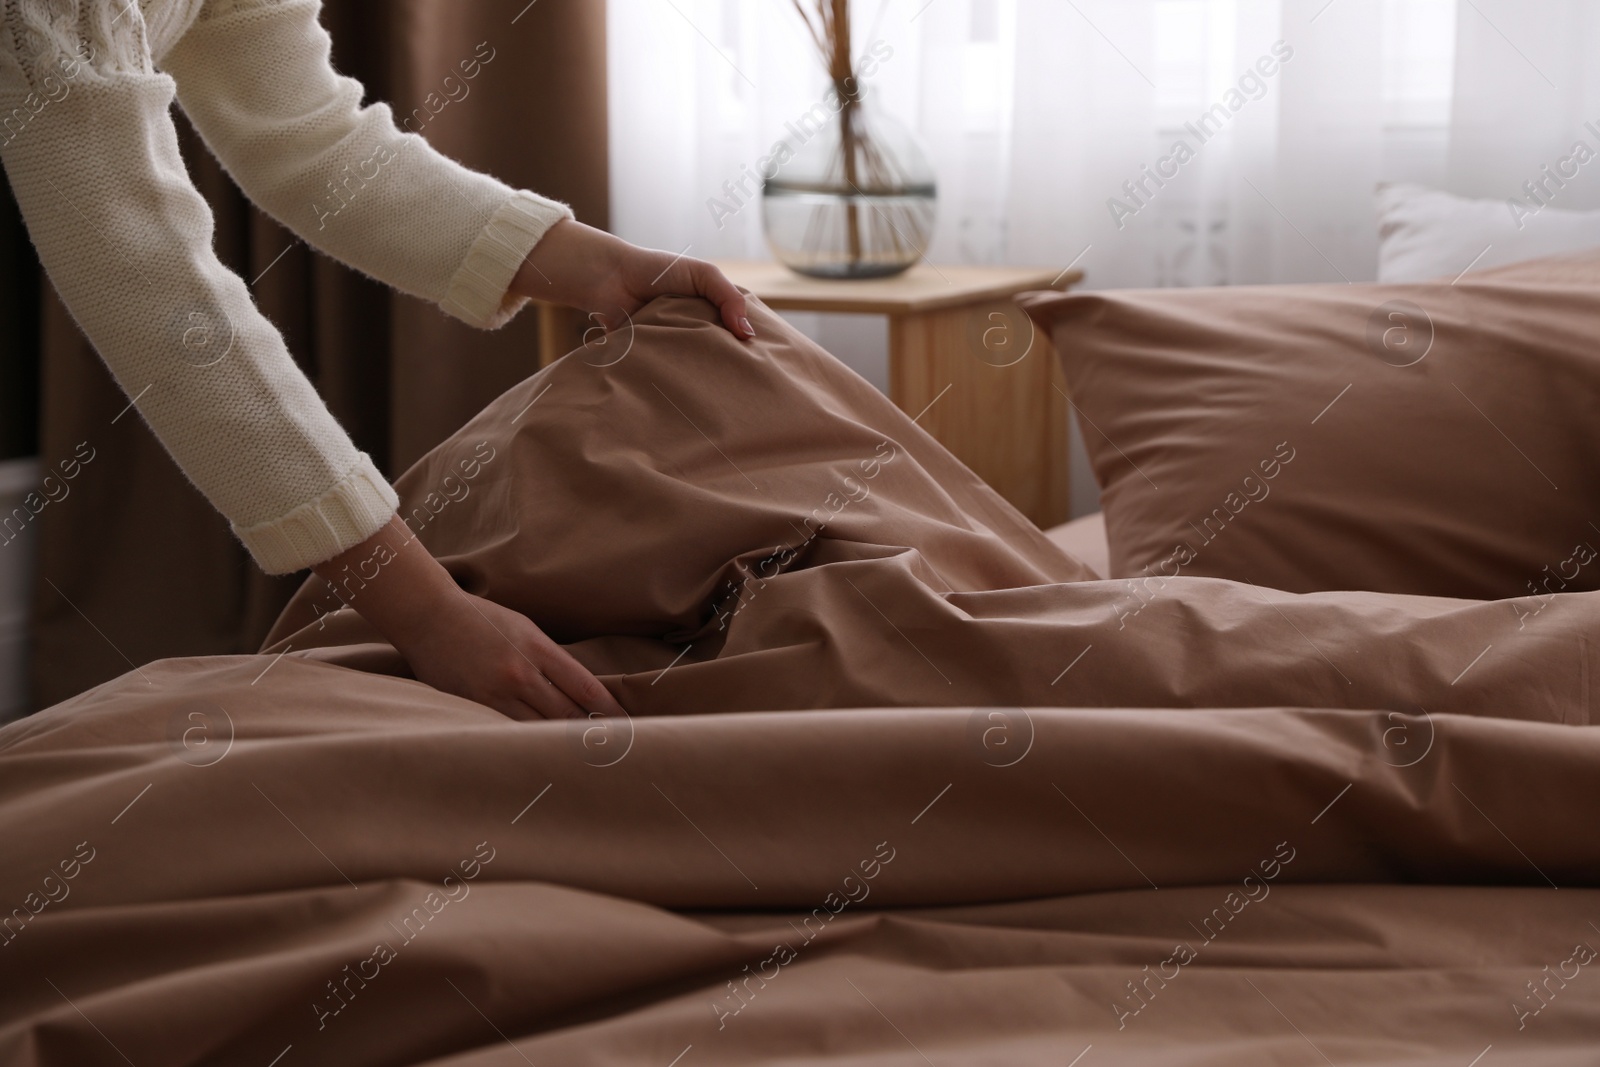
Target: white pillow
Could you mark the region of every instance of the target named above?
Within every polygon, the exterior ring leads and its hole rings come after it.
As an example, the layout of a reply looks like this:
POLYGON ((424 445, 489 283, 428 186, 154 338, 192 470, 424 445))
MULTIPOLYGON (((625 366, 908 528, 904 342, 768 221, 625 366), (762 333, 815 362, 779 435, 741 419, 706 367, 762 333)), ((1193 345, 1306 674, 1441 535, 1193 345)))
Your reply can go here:
POLYGON ((1376 197, 1379 222, 1379 282, 1416 282, 1456 278, 1470 267, 1474 270, 1600 247, 1600 211, 1564 210, 1549 206, 1540 207, 1525 196, 1510 200, 1474 200, 1413 184, 1379 184, 1376 197))

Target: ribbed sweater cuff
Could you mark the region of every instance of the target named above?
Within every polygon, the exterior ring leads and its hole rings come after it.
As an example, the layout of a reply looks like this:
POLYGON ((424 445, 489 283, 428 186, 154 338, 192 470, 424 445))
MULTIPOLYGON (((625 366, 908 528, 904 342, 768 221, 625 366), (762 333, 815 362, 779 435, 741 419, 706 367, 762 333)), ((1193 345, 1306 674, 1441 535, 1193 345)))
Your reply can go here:
POLYGON ((527 302, 527 298, 509 293, 511 283, 531 250, 555 223, 575 217, 567 205, 520 191, 498 208, 475 242, 450 284, 448 292, 440 306, 445 312, 481 329, 498 329, 512 319, 527 302))
POLYGON ((275 520, 246 528, 233 525, 233 530, 265 573, 276 575, 291 573, 327 560, 363 542, 384 527, 398 508, 398 495, 377 470, 368 456, 363 453, 357 466, 326 493, 275 520))

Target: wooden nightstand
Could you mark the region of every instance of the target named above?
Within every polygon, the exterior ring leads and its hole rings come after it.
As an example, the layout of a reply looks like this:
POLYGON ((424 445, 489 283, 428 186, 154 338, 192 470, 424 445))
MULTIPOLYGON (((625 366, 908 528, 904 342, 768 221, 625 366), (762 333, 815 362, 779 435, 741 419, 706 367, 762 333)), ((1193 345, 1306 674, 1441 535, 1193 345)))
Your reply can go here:
POLYGON ((1006 267, 920 265, 899 276, 877 280, 833 281, 803 277, 776 263, 721 261, 716 264, 735 282, 776 310, 886 315, 889 321, 889 382, 891 399, 1030 519, 1044 529, 1070 518, 1067 401, 1049 337, 1036 334, 1031 322, 1011 300, 1024 291, 1069 287, 1083 278, 1083 272, 1006 267))

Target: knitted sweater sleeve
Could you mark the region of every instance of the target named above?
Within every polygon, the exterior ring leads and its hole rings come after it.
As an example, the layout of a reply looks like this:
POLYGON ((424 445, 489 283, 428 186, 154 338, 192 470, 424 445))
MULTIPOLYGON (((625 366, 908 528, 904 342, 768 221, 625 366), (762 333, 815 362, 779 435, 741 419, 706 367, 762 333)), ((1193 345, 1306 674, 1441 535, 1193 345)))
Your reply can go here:
MULTIPOLYGON (((179 102, 218 158, 255 203, 316 248, 407 293, 426 299, 475 327, 498 328, 527 302, 508 294, 511 281, 531 249, 552 225, 573 215, 568 206, 509 186, 459 165, 436 151, 419 134, 398 130, 387 104, 360 105, 365 91, 357 81, 337 75, 330 62, 330 39, 318 20, 322 0, 206 0, 198 18, 160 62, 177 80, 179 102)), ((441 80, 442 91, 429 95, 421 120, 468 91, 494 53, 486 44, 441 80)))
MULTIPOLYGON (((177 89, 173 77, 156 69, 140 4, 126 0, 0 0, 0 157, 39 256, 69 310, 177 464, 219 510, 265 572, 286 574, 329 558, 375 534, 394 513, 397 496, 366 455, 357 450, 293 361, 279 332, 258 312, 243 281, 215 258, 212 213, 189 179, 169 114, 177 89)), ((439 301, 486 326, 516 311, 504 298, 511 255, 531 248, 560 207, 469 178, 463 206, 443 207, 444 225, 416 225, 424 213, 416 200, 404 224, 416 235, 445 233, 440 245, 418 250, 402 240, 397 219, 378 219, 370 209, 388 194, 377 188, 360 211, 353 202, 332 221, 351 225, 316 244, 401 287, 439 301)), ((311 47, 279 55, 275 79, 323 89, 299 98, 220 88, 219 113, 237 114, 247 133, 204 119, 213 149, 272 204, 291 203, 298 184, 342 151, 384 136, 371 112, 358 112, 309 32, 317 5, 299 0, 208 0, 207 18, 241 19, 259 29, 293 24, 297 10, 311 47), (265 133, 296 108, 308 124, 275 142, 265 133)), ((246 87, 262 74, 252 63, 271 41, 257 38, 232 49, 229 57, 246 87)), ((419 171, 397 172, 393 185, 422 180, 419 171)), ((455 167, 440 159, 434 175, 455 167)), ((203 40, 189 56, 208 52, 203 40)))

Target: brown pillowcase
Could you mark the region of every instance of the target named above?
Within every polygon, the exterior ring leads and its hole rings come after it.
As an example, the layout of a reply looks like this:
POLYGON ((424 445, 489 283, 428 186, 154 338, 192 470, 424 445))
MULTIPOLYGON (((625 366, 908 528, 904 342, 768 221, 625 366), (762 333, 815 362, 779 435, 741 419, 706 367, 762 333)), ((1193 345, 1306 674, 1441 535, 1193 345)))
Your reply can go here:
POLYGON ((1114 578, 1153 574, 1223 577, 1296 592, 1357 589, 1488 599, 1600 588, 1600 430, 1600 252, 1523 263, 1467 276, 1455 284, 1275 286, 1028 295, 1020 301, 1059 353, 1102 495, 1114 578))

